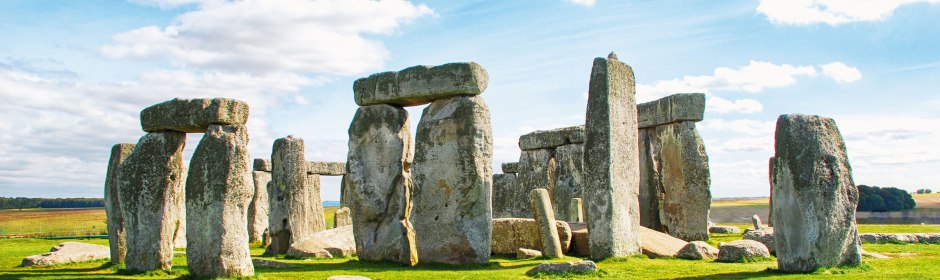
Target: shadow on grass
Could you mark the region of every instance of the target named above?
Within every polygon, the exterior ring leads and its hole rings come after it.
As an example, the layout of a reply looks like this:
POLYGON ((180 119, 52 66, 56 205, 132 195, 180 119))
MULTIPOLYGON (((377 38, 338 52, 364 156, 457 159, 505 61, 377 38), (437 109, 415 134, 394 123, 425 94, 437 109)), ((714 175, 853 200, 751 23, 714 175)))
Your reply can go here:
POLYGON ((778 276, 782 274, 776 270, 771 268, 767 268, 766 270, 762 271, 743 272, 729 273, 721 273, 709 275, 678 278, 675 279, 689 280, 696 279, 747 279, 778 276))

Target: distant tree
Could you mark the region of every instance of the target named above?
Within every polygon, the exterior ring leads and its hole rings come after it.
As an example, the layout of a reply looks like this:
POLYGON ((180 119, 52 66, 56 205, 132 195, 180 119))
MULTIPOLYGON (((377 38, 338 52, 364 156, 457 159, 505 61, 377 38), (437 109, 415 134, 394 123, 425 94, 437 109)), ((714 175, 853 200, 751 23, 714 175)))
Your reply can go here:
POLYGON ((911 195, 905 191, 894 187, 881 188, 874 186, 858 185, 859 195, 859 203, 857 207, 857 211, 870 211, 877 212, 894 211, 909 210, 915 208, 916 204, 911 195))
POLYGON ((104 207, 104 201, 100 198, 56 198, 52 199, 44 198, 27 198, 23 197, 9 198, 0 197, 0 209, 17 209, 21 210, 27 208, 77 208, 100 207, 104 207))

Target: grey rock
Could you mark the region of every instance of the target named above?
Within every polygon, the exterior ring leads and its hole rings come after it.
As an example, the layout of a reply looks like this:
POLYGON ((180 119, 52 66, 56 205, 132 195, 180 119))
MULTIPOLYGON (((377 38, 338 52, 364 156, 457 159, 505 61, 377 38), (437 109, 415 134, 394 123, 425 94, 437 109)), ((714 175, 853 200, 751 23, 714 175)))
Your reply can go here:
POLYGON ((173 245, 175 249, 182 249, 186 248, 187 244, 186 231, 187 233, 186 218, 186 196, 185 185, 187 181, 189 172, 188 171, 188 166, 183 166, 182 176, 179 181, 180 181, 179 189, 180 191, 178 196, 176 196, 172 204, 176 209, 176 216, 173 222, 176 226, 173 232, 173 245))
POLYGON ((303 139, 290 136, 275 140, 272 151, 272 178, 267 187, 269 197, 269 223, 268 228, 271 241, 264 254, 282 254, 287 252, 290 244, 308 235, 325 229, 325 221, 321 213, 314 213, 315 207, 311 201, 312 194, 308 180, 306 162, 304 158, 304 144, 303 139))
POLYGON ((553 148, 569 144, 578 143, 583 143, 584 139, 584 125, 576 126, 555 129, 542 131, 537 131, 522 135, 519 139, 519 146, 521 150, 527 150, 553 148))
POLYGON ((744 233, 743 239, 748 240, 752 240, 757 241, 763 244, 767 247, 769 252, 772 254, 776 253, 776 249, 774 233, 774 228, 765 228, 760 230, 751 230, 744 233))
MULTIPOLYGON (((534 219, 522 218, 500 218, 492 220, 493 228, 492 254, 514 254, 518 248, 526 248, 543 251, 543 244, 540 236, 541 232, 540 228, 534 219)), ((572 231, 567 222, 555 220, 555 229, 558 234, 561 248, 563 252, 567 252, 571 248, 572 236, 572 231)))
POLYGON ((552 194, 553 207, 555 208, 556 217, 567 221, 582 222, 578 219, 580 212, 580 208, 574 208, 576 212, 572 212, 571 204, 573 199, 580 199, 582 191, 582 186, 584 182, 582 165, 583 157, 583 144, 570 144, 556 148, 554 157, 556 165, 554 187, 551 194, 552 194))
POLYGON ((809 272, 821 267, 856 266, 861 263, 860 246, 856 224, 855 211, 859 199, 858 190, 854 184, 844 142, 835 122, 829 118, 805 115, 781 115, 777 121, 775 137, 775 152, 771 165, 774 236, 779 269, 788 272, 809 272))
MULTIPOLYGON (((325 215, 325 211, 322 204, 320 175, 308 173, 306 182, 307 186, 308 199, 306 206, 314 227, 314 232, 319 232, 327 229, 325 215)), ((299 238, 303 238, 306 236, 296 236, 299 238)))
POLYGON ((319 257, 324 256, 318 252, 326 251, 330 257, 350 257, 356 255, 356 244, 354 240, 353 226, 343 226, 315 233, 307 236, 291 245, 287 253, 288 256, 300 258, 307 257, 319 257))
POLYGON ((685 246, 677 253, 676 257, 684 259, 696 260, 709 259, 714 259, 718 257, 719 251, 718 249, 702 241, 692 241, 685 246))
POLYGON ((179 227, 179 203, 184 195, 183 190, 183 169, 182 152, 185 145, 185 133, 172 131, 151 132, 141 138, 130 155, 120 167, 119 192, 122 215, 125 227, 127 251, 125 257, 126 268, 131 271, 148 271, 158 269, 171 270, 175 235, 179 227))
POLYGON ((741 229, 739 227, 733 226, 713 226, 709 228, 709 232, 711 233, 724 234, 734 234, 741 233, 741 229))
POLYGON ((330 176, 340 176, 346 173, 346 162, 317 162, 307 162, 308 174, 314 174, 330 176))
POLYGON ((587 202, 585 214, 590 236, 591 258, 598 259, 635 255, 641 252, 639 229, 639 206, 638 202, 639 180, 638 146, 635 95, 635 82, 632 69, 628 65, 613 59, 595 58, 590 81, 585 130, 584 157, 584 173, 585 183, 582 190, 582 198, 587 202))
POLYGON ((243 125, 211 125, 196 148, 190 164, 190 171, 186 184, 186 212, 194 214, 187 215, 187 236, 186 259, 190 274, 202 277, 235 277, 250 276, 254 274, 248 243, 247 210, 254 191, 253 182, 249 176, 248 135, 247 128, 243 125))
POLYGON ((583 217, 583 204, 581 198, 573 198, 570 203, 568 209, 568 217, 567 221, 572 222, 583 223, 584 218, 583 217))
POLYGON ((512 173, 518 173, 519 167, 519 163, 517 162, 508 162, 506 163, 502 163, 501 168, 503 172, 507 174, 512 173))
POLYGON ((538 258, 543 256, 541 251, 523 248, 520 248, 518 249, 517 250, 516 257, 517 259, 538 258))
POLYGON ((259 268, 295 268, 298 266, 287 263, 277 261, 262 259, 252 259, 252 263, 254 267, 259 268))
POLYGON ((269 224, 269 204, 267 186, 271 180, 271 176, 270 172, 260 171, 252 171, 253 185, 254 190, 251 202, 248 207, 247 217, 249 237, 249 242, 260 241, 264 239, 263 235, 269 224))
POLYGON ((708 239, 708 218, 711 204, 710 175, 708 160, 703 141, 699 135, 693 122, 680 122, 657 126, 655 130, 656 134, 651 136, 651 152, 661 184, 662 198, 660 204, 659 213, 664 232, 681 239, 689 241, 698 240, 703 241, 708 239))
POLYGON ((889 259, 891 258, 887 256, 879 253, 871 252, 864 250, 859 250, 861 251, 860 254, 864 257, 866 257, 876 259, 889 259))
POLYGON ((21 265, 25 267, 30 266, 42 266, 80 262, 92 260, 108 258, 110 254, 108 246, 97 245, 78 242, 63 242, 52 248, 50 252, 36 255, 27 256, 22 260, 21 265))
POLYGON ((736 240, 726 243, 719 243, 718 261, 723 262, 746 262, 763 258, 769 258, 770 254, 765 245, 759 242, 752 240, 736 240))
POLYGON ((637 105, 638 119, 638 124, 639 128, 651 127, 670 123, 687 121, 696 122, 703 120, 705 105, 705 96, 701 93, 680 93, 661 98, 661 99, 637 105))
POLYGON ((595 272, 597 268, 596 264, 592 261, 588 260, 583 260, 581 261, 577 261, 557 263, 546 262, 542 263, 526 272, 527 275, 534 276, 540 273, 552 274, 565 273, 583 274, 595 272))
POLYGON ((539 232, 539 236, 542 243, 542 251, 545 256, 551 258, 560 258, 564 256, 561 246, 558 232, 555 225, 556 222, 548 191, 544 188, 535 189, 530 192, 530 202, 532 206, 534 216, 539 232))
POLYGON ((513 216, 512 208, 516 203, 516 191, 517 185, 515 181, 517 174, 509 173, 507 174, 493 174, 493 189, 492 193, 493 213, 493 218, 508 218, 513 216))
POLYGON ((147 132, 156 132, 165 130, 193 133, 205 133, 210 125, 244 125, 247 121, 249 112, 247 103, 239 100, 224 98, 182 99, 177 98, 148 107, 141 111, 140 118, 143 130, 147 132))
POLYGON ((640 226, 640 239, 642 247, 642 253, 652 258, 667 257, 675 257, 682 248, 686 246, 689 243, 685 241, 664 233, 640 226))
POLYGON ((374 74, 366 78, 361 78, 355 81, 353 87, 356 103, 360 106, 383 104, 391 104, 403 106, 416 106, 456 96, 472 96, 481 94, 486 88, 488 83, 488 75, 485 69, 474 61, 464 63, 450 63, 433 67, 427 66, 413 66, 397 72, 386 72, 374 74))
POLYGON ((554 185, 556 181, 556 172, 557 164, 554 158, 554 151, 550 149, 539 149, 522 151, 520 155, 520 167, 515 180, 516 184, 515 188, 514 203, 511 209, 512 217, 532 217, 533 213, 529 201, 529 193, 533 190, 539 188, 546 188, 551 194, 554 190, 554 185))
POLYGON ((759 216, 757 215, 753 215, 752 218, 752 223, 755 230, 759 230, 764 229, 764 227, 759 216))
POLYGON ((255 158, 253 162, 253 171, 262 171, 271 172, 272 168, 270 159, 255 158))
POLYGON ((658 163, 654 161, 652 142, 651 138, 655 138, 657 134, 655 127, 651 128, 642 128, 638 130, 640 188, 638 196, 639 200, 640 221, 640 225, 658 231, 665 231, 662 220, 662 204, 665 193, 659 172, 657 168, 658 163))
POLYGON ((112 148, 105 182, 104 199, 104 203, 107 220, 107 228, 109 240, 111 263, 116 264, 123 262, 125 257, 126 249, 125 229, 120 206, 120 191, 118 188, 118 179, 120 175, 120 167, 123 162, 133 151, 135 144, 116 144, 112 148))
POLYGON ((571 231, 571 247, 567 254, 572 255, 586 257, 590 257, 590 251, 589 238, 587 226, 585 223, 575 223, 571 222, 573 223, 568 223, 570 227, 571 231))
POLYGON ((860 241, 864 243, 879 244, 887 243, 900 244, 920 243, 933 244, 940 244, 940 234, 934 233, 923 233, 901 234, 868 233, 864 234, 859 234, 860 241))
POLYGON ((361 260, 378 261, 393 261, 412 266, 418 263, 414 229, 410 221, 412 205, 412 184, 410 170, 413 154, 408 113, 400 107, 385 105, 361 106, 356 113, 348 131, 349 137, 347 165, 348 173, 345 177, 346 190, 352 216, 353 227, 358 255, 361 260))
POLYGON ((352 219, 350 215, 350 209, 347 207, 341 207, 335 211, 334 218, 334 228, 346 226, 352 226, 352 219))

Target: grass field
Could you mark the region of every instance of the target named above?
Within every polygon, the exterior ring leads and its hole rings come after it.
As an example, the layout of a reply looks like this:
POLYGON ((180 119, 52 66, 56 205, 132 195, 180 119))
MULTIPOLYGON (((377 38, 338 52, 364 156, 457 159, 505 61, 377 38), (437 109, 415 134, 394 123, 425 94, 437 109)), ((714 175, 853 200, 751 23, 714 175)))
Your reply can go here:
POLYGON ((54 236, 67 236, 98 235, 107 234, 105 208, 78 208, 76 209, 34 209, 12 210, 0 210, 0 237, 9 236, 37 237, 54 236))
MULTIPOLYGON (((723 199, 713 201, 711 205, 710 217, 713 222, 723 224, 750 223, 753 215, 759 215, 763 222, 768 222, 769 204, 769 198, 763 198, 723 199)), ((913 211, 921 211, 926 212, 935 211, 940 208, 940 193, 932 194, 912 194, 917 206, 913 211)), ((893 221, 897 224, 902 222, 893 221)))

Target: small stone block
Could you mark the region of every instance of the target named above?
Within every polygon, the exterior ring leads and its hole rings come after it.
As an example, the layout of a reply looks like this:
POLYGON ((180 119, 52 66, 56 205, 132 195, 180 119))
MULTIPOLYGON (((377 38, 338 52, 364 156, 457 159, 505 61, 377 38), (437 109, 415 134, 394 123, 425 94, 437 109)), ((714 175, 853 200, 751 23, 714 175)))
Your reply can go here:
POLYGON ((669 123, 684 121, 691 121, 695 122, 702 121, 704 117, 705 101, 705 96, 701 93, 681 93, 672 95, 653 101, 640 104, 637 105, 638 128, 651 127, 669 123))

